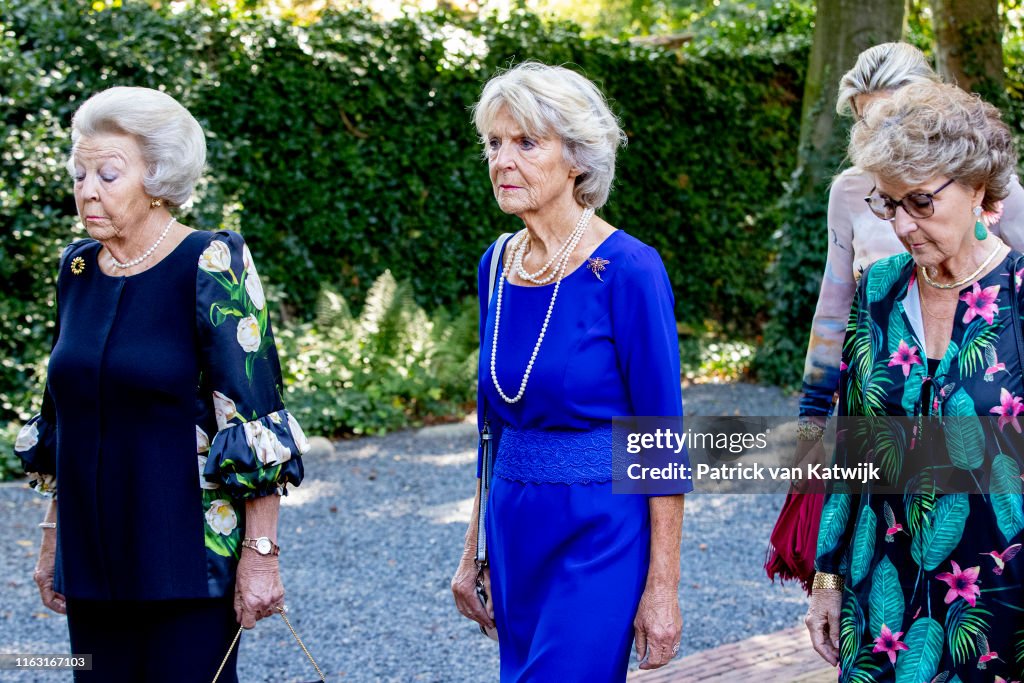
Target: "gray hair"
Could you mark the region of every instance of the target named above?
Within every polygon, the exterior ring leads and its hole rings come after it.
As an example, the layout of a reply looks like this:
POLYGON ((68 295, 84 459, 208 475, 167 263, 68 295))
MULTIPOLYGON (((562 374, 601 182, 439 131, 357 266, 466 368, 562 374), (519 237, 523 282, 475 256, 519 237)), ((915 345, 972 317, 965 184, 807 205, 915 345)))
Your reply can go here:
POLYGON ((899 90, 890 98, 870 107, 865 117, 854 125, 848 150, 854 165, 871 174, 906 185, 917 185, 939 176, 954 179, 966 188, 984 188, 983 209, 992 211, 996 203, 1007 196, 1015 171, 1016 155, 1010 130, 1001 120, 999 109, 952 85, 936 83, 910 85, 899 90))
POLYGON ((847 72, 840 80, 836 108, 839 115, 848 115, 853 113, 852 100, 859 95, 866 95, 884 91, 894 91, 902 87, 916 83, 939 82, 939 77, 929 64, 923 53, 917 48, 909 44, 900 42, 890 42, 876 45, 861 52, 854 67, 847 72))
POLYGON ((486 151, 488 133, 501 110, 505 108, 526 134, 537 137, 556 136, 562 140, 566 162, 581 172, 575 179, 574 198, 581 206, 597 209, 606 204, 614 177, 616 152, 619 146, 626 144, 626 137, 603 95, 589 79, 567 68, 526 61, 492 78, 486 85, 479 100, 473 108, 474 123, 486 151))
MULTIPOLYGON (((171 206, 180 206, 188 200, 204 169, 206 157, 206 141, 202 128, 193 116, 171 96, 156 90, 140 87, 113 87, 94 95, 78 108, 72 120, 72 140, 73 150, 81 138, 106 133, 117 133, 133 135, 138 139, 147 169, 144 178, 144 188, 151 197, 162 199, 171 206)), ((73 171, 73 151, 67 167, 73 171)))

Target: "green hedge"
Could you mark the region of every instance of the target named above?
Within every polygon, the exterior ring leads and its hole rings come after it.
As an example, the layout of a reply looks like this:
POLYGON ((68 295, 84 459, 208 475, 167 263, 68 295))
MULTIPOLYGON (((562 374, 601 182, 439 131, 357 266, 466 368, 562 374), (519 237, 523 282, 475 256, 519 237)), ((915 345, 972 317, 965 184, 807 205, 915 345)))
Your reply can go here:
POLYGON ((0 325, 0 420, 24 419, 34 402, 51 329, 53 275, 61 244, 78 236, 69 177, 63 169, 71 114, 88 95, 115 84, 162 87, 193 111, 208 133, 209 171, 184 221, 198 228, 232 227, 246 234, 266 279, 282 294, 281 314, 295 322, 312 321, 321 289, 330 287, 358 307, 371 284, 386 269, 411 284, 414 299, 427 310, 450 308, 474 292, 479 254, 498 233, 518 227, 495 207, 468 110, 495 69, 529 58, 576 65, 607 92, 629 135, 606 218, 660 249, 676 289, 678 318, 692 326, 750 335, 758 330, 767 308, 762 276, 771 254, 772 221, 765 218, 793 164, 806 43, 762 52, 717 50, 706 44, 684 55, 602 39, 583 39, 572 25, 547 23, 522 11, 505 20, 461 18, 438 12, 380 24, 362 12, 329 13, 308 27, 208 3, 176 14, 135 2, 94 12, 86 3, 64 0, 0 0, 0 140, 0 209, 6 238, 0 244, 0 325))

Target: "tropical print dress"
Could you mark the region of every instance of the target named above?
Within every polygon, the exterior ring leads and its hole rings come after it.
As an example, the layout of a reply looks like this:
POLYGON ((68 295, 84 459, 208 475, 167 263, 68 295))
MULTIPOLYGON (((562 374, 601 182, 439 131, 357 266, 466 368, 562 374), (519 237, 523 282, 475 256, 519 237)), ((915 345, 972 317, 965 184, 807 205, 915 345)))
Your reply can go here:
POLYGON ((1024 522, 1021 470, 1024 383, 1016 338, 1021 312, 1010 309, 1023 274, 1012 270, 1019 254, 1012 251, 1000 265, 976 283, 960 291, 951 340, 943 358, 927 362, 915 264, 906 253, 873 264, 861 280, 850 315, 841 368, 837 462, 872 461, 898 488, 858 487, 839 480, 828 486, 818 540, 816 570, 845 576, 840 625, 840 682, 952 683, 1018 681, 1024 678, 1024 555, 1018 556, 1024 522), (864 419, 842 421, 843 416, 910 416, 893 428, 866 438, 852 432, 863 427, 864 419), (940 475, 959 484, 951 488, 930 484, 926 477, 940 475), (933 468, 912 469, 925 448, 933 468), (918 430, 913 424, 936 424, 936 430, 918 430))

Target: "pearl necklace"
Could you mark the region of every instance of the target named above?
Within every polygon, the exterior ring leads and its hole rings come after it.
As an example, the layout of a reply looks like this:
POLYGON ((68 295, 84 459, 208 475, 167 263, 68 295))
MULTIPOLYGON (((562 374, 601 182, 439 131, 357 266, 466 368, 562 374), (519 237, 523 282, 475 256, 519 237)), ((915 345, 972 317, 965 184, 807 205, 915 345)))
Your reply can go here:
MULTIPOLYGON (((570 257, 575 250, 589 223, 589 218, 594 212, 589 209, 588 221, 582 228, 574 231, 568 243, 568 248, 561 256, 554 272, 557 276, 551 299, 537 340, 528 363, 517 394, 513 397, 509 397, 500 386, 497 376, 496 368, 497 342, 499 335, 504 286, 512 266, 513 259, 509 259, 502 272, 502 279, 498 284, 495 320, 490 362, 490 373, 493 384, 500 397, 507 403, 512 404, 517 403, 523 396, 538 353, 546 333, 561 283, 570 257)), ((513 250, 516 251, 522 248, 528 236, 524 231, 522 238, 514 246, 513 250)))
POLYGON ((555 277, 556 269, 552 270, 547 276, 543 276, 555 263, 561 259, 565 251, 576 235, 583 232, 589 224, 590 220, 594 213, 593 208, 587 208, 582 213, 573 231, 560 248, 542 268, 534 273, 528 273, 523 266, 523 261, 528 240, 523 240, 520 247, 515 253, 515 259, 514 263, 517 274, 522 280, 531 282, 540 285, 547 284, 555 277))
POLYGON ((111 260, 114 266, 121 269, 126 269, 132 267, 141 263, 150 257, 167 235, 175 220, 172 216, 160 235, 153 245, 139 257, 130 261, 123 263, 117 260, 109 250, 111 260))
POLYGON ((991 262, 1004 245, 1000 242, 980 266, 972 273, 966 277, 953 283, 940 283, 933 280, 929 276, 925 267, 921 265, 920 270, 923 278, 928 285, 938 289, 954 289, 959 288, 975 279, 991 262))

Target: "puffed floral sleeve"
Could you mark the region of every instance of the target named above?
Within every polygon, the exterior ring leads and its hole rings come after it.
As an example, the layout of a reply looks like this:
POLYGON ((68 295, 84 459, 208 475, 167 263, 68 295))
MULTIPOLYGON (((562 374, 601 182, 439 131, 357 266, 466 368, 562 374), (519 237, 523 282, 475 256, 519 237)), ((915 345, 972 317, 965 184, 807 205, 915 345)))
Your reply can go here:
POLYGON ((55 417, 52 399, 47 388, 44 394, 42 411, 34 416, 21 428, 14 446, 15 453, 21 459, 30 486, 42 494, 56 494, 56 440, 55 417))
POLYGON ((280 365, 269 319, 267 301, 249 249, 240 235, 230 231, 216 232, 200 257, 197 275, 196 310, 201 360, 201 400, 207 401, 214 415, 215 433, 204 456, 206 434, 197 428, 203 477, 237 499, 249 499, 273 493, 286 493, 287 485, 298 485, 304 476, 301 455, 309 449, 309 444, 299 424, 283 407, 280 365))

